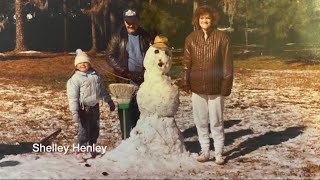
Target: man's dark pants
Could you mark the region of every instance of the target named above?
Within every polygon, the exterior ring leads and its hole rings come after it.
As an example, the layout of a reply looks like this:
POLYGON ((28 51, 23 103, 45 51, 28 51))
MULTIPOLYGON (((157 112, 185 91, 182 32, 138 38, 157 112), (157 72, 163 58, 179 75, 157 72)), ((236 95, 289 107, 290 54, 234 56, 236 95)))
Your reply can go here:
POLYGON ((126 138, 130 137, 130 133, 133 128, 135 127, 140 116, 140 112, 138 106, 136 98, 136 96, 134 96, 131 101, 128 109, 122 109, 118 108, 118 112, 120 123, 121 130, 122 134, 122 139, 126 139, 126 138), (124 133, 124 119, 125 121, 125 127, 126 131, 124 133), (123 116, 123 115, 123 111, 125 111, 125 120, 123 116))

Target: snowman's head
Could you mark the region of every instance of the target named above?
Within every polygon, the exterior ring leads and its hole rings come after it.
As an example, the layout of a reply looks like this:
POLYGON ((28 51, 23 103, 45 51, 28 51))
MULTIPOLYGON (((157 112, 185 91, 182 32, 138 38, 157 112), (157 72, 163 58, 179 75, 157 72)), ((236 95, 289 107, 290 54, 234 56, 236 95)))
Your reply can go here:
POLYGON ((162 74, 167 74, 169 71, 171 67, 172 62, 171 57, 172 59, 172 51, 168 48, 157 48, 153 46, 150 46, 146 53, 144 61, 144 66, 147 71, 153 72, 155 73, 159 72, 162 74))

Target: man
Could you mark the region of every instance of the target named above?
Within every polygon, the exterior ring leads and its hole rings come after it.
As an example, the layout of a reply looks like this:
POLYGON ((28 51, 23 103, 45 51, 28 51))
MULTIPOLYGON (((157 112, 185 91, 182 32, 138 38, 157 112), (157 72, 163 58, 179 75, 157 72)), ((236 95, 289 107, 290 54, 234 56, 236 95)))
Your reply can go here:
MULTIPOLYGON (((115 73, 119 76, 125 78, 130 79, 132 83, 139 85, 144 81, 144 71, 143 62, 145 54, 149 47, 151 40, 150 35, 143 29, 139 26, 140 20, 139 15, 137 10, 129 8, 123 11, 124 26, 120 28, 120 31, 112 37, 110 42, 107 48, 106 55, 107 53, 106 59, 109 65, 113 68, 115 73)), ((125 110, 126 112, 125 122, 126 126, 126 133, 124 133, 123 122, 124 118, 122 112, 119 108, 118 112, 120 123, 122 135, 122 139, 129 138, 131 129, 134 128, 139 118, 140 114, 135 95, 130 102, 129 109, 125 110), (126 137, 123 135, 126 134, 126 137)))
POLYGON ((210 145, 208 123, 210 123, 210 128, 213 140, 214 140, 215 156, 215 162, 220 165, 225 163, 224 162, 223 154, 224 142, 223 111, 224 97, 230 95, 233 82, 233 64, 230 38, 223 32, 217 30, 216 26, 218 15, 216 10, 206 6, 199 6, 194 13, 193 22, 199 29, 194 31, 185 39, 183 67, 182 88, 187 91, 191 90, 192 94, 192 98, 193 116, 197 129, 199 140, 201 147, 201 154, 196 160, 200 162, 205 162, 209 160, 210 156, 210 145))

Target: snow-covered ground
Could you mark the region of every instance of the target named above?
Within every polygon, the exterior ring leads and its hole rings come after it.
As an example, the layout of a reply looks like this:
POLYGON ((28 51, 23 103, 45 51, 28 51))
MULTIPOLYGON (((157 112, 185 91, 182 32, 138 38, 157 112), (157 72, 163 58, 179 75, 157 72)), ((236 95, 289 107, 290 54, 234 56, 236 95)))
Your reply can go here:
MULTIPOLYGON (((177 124, 185 138, 185 145, 188 152, 180 155, 155 156, 151 154, 137 154, 133 151, 131 155, 123 157, 111 158, 119 155, 111 150, 126 143, 120 141, 120 130, 116 112, 109 112, 105 104, 101 104, 101 125, 99 145, 108 147, 108 152, 103 157, 87 160, 91 167, 82 166, 77 163, 74 154, 70 151, 66 154, 58 152, 52 153, 38 153, 32 152, 32 145, 58 128, 62 128, 62 132, 53 140, 52 144, 64 146, 72 145, 75 141, 77 129, 75 123, 71 120, 65 91, 56 92, 37 87, 27 89, 13 84, 7 84, 8 80, 0 79, 0 178, 21 178, 25 179, 34 178, 89 178, 108 178, 112 179, 119 178, 184 178, 188 179, 193 178, 252 178, 256 179, 267 178, 307 178, 320 179, 320 92, 318 88, 320 84, 320 80, 313 77, 319 76, 320 71, 280 70, 276 71, 262 70, 247 70, 243 69, 235 74, 234 88, 231 96, 226 98, 225 105, 225 131, 226 135, 225 152, 227 163, 222 166, 215 165, 213 160, 206 163, 198 163, 195 158, 200 150, 196 131, 192 117, 190 95, 181 92, 179 109, 175 117, 177 124), (309 85, 300 86, 305 83, 309 85), (250 72, 241 74, 245 71, 250 72)), ((215 150, 212 146, 212 155, 215 150)))

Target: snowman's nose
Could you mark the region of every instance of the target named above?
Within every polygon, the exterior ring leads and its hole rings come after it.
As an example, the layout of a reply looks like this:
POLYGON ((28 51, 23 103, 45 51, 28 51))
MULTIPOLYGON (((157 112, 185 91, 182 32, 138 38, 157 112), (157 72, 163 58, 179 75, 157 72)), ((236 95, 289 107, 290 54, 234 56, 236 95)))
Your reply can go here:
POLYGON ((162 67, 164 63, 163 64, 161 60, 159 60, 158 66, 161 67, 162 67))

